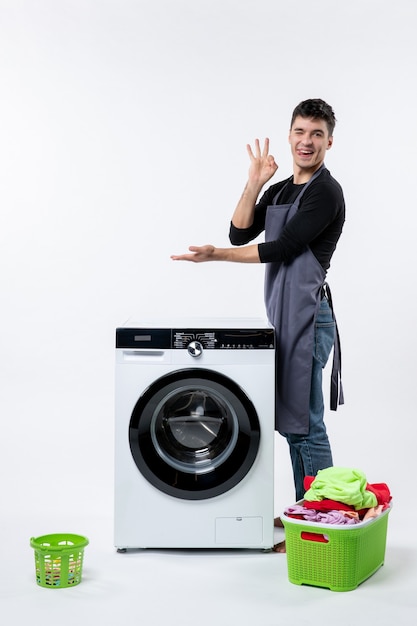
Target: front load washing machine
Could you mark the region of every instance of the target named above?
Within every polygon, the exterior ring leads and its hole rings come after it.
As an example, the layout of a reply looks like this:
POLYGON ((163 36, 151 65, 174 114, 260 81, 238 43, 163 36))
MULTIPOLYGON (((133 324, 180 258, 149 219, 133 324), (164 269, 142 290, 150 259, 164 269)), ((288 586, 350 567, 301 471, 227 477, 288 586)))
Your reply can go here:
POLYGON ((187 321, 129 322, 116 330, 115 433, 115 545, 120 552, 132 548, 271 548, 273 544, 273 509, 275 368, 274 329, 264 320, 243 319, 211 320, 196 319, 187 321))

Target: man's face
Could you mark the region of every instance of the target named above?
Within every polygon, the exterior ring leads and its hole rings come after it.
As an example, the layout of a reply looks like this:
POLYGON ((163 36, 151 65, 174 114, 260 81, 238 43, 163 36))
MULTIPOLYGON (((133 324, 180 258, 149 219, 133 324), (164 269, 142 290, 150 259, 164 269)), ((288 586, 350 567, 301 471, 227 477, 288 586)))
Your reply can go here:
POLYGON ((323 163, 326 151, 332 146, 333 139, 329 134, 326 122, 322 119, 306 118, 297 115, 290 130, 289 137, 289 141, 295 165, 302 170, 308 170, 314 173, 323 163))

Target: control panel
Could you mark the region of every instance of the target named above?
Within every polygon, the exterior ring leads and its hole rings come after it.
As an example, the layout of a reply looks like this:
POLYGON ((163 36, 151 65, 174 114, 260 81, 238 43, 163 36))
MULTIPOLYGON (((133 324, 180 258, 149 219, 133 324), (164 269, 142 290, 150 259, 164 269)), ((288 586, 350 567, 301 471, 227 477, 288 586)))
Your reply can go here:
POLYGON ((188 349, 188 345, 198 345, 207 350, 239 350, 274 349, 274 332, 273 328, 257 329, 165 329, 135 328, 117 328, 116 333, 116 348, 129 348, 188 349))

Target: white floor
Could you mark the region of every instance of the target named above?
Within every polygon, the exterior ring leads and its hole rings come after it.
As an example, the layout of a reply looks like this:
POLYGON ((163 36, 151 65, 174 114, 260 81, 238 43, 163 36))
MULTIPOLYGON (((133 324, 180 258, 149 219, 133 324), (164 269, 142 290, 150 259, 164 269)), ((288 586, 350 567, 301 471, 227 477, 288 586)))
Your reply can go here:
MULTIPOLYGON (((340 626, 371 623, 380 626, 392 626, 399 619, 402 624, 414 624, 417 613, 417 549, 411 526, 397 516, 394 507, 389 518, 385 565, 354 591, 343 593, 312 587, 294 585, 288 582, 286 556, 280 554, 227 550, 221 551, 141 550, 118 554, 112 546, 112 516, 88 517, 81 513, 72 519, 66 514, 67 531, 88 535, 91 543, 86 547, 82 583, 75 588, 50 590, 39 587, 35 584, 33 551, 29 544, 29 537, 63 530, 62 511, 56 518, 50 513, 44 517, 2 515, 2 565, 0 577, 0 602, 2 623, 8 626, 56 624, 61 626, 96 623, 101 626, 170 624, 188 626, 261 624, 267 626, 290 624, 334 623, 340 626)), ((283 536, 283 531, 276 530, 277 541, 283 536)))
MULTIPOLYGON (((359 458, 360 445, 351 456, 351 439, 356 435, 343 420, 332 420, 330 424, 335 457, 340 464, 353 457, 354 466, 364 468, 371 482, 388 482, 395 503, 389 516, 385 565, 354 591, 343 593, 320 588, 294 585, 288 581, 286 555, 236 550, 148 550, 118 554, 113 547, 113 420, 111 408, 99 412, 93 402, 84 398, 78 410, 74 403, 60 406, 58 397, 51 397, 51 407, 61 406, 56 422, 32 408, 36 399, 35 392, 21 394, 10 384, 7 388, 11 398, 1 413, 8 416, 0 443, 0 478, 1 492, 0 515, 1 564, 0 571, 0 619, 3 626, 83 626, 89 624, 104 626, 152 626, 166 623, 175 626, 266 626, 334 623, 338 626, 414 624, 417 616, 417 543, 415 531, 416 508, 411 483, 414 440, 410 437, 398 445, 377 447, 393 451, 383 457, 359 458), (55 532, 70 532, 88 536, 90 543, 86 549, 82 584, 70 589, 44 589, 36 585, 33 550, 29 538, 55 532)), ((288 451, 284 438, 276 436, 275 504, 277 513, 292 502, 293 490, 288 451)), ((276 540, 283 538, 283 531, 277 530, 276 540)), ((105 398, 103 405, 112 406, 105 398)))

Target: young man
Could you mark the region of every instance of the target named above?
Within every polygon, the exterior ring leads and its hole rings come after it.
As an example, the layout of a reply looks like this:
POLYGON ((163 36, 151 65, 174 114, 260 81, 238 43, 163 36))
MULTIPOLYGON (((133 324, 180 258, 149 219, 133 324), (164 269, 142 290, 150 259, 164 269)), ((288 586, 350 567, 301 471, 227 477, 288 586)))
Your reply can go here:
POLYGON ((304 476, 315 476, 317 471, 332 465, 332 456, 323 416, 322 370, 335 343, 331 409, 335 410, 344 399, 339 385, 340 371, 338 337, 329 291, 325 278, 345 221, 345 207, 342 189, 324 165, 325 153, 331 148, 336 119, 332 108, 320 98, 302 101, 294 110, 290 126, 289 139, 293 160, 293 176, 269 187, 258 202, 258 197, 263 187, 279 169, 273 156, 269 154, 269 139, 265 140, 263 149, 257 139, 253 149, 248 144, 247 149, 251 163, 246 186, 232 217, 229 241, 238 248, 217 248, 211 245, 189 247, 190 254, 171 256, 175 260, 186 260, 195 262, 226 261, 245 263, 265 263, 265 304, 268 317, 276 332, 277 368, 276 411, 276 428, 288 441, 292 463, 297 500, 304 498, 304 476), (246 245, 264 230, 266 243, 246 245))

